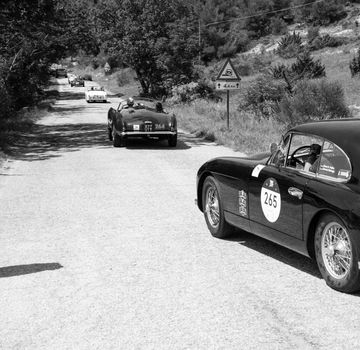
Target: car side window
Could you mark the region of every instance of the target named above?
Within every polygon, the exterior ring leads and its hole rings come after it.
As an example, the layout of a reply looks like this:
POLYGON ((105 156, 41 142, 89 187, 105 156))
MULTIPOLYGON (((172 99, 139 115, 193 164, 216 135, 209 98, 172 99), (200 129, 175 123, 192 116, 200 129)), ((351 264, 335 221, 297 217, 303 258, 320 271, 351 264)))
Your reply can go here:
POLYGON ((318 176, 337 181, 341 182, 345 182, 349 180, 351 176, 352 170, 350 161, 346 154, 337 146, 331 142, 325 141, 324 144, 323 149, 319 163, 318 172, 318 176))
POLYGON ((318 162, 323 144, 323 140, 317 136, 298 134, 294 133, 291 139, 288 156, 287 157, 285 167, 291 168, 311 174, 315 175, 318 166, 318 162))

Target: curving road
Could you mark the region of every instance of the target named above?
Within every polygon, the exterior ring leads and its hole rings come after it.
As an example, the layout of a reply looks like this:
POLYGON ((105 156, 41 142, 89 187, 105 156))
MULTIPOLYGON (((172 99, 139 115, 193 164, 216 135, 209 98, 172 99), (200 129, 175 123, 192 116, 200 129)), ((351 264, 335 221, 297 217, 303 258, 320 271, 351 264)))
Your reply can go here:
MULTIPOLYGON (((215 156, 239 154, 223 147, 203 141, 181 132, 178 148, 168 148, 166 143, 132 141, 127 148, 115 149, 106 138, 106 115, 110 104, 85 104, 82 88, 69 88, 65 79, 60 79, 61 97, 47 116, 39 121, 32 134, 20 136, 10 161, 0 171, 0 239, 2 250, 0 257, 0 349, 9 349, 231 349, 355 349, 360 347, 360 295, 348 295, 335 292, 326 286, 316 267, 309 259, 249 234, 235 234, 231 240, 216 240, 209 234, 202 215, 194 205, 196 171, 203 162, 215 156)), ((110 102, 116 105, 117 98, 112 98, 110 102)))

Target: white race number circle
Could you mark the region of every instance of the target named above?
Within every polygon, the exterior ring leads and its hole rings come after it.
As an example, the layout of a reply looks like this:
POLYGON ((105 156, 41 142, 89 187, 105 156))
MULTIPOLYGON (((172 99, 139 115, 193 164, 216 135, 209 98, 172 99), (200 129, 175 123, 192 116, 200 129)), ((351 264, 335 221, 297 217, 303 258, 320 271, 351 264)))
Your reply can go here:
POLYGON ((269 178, 265 180, 261 189, 261 205, 263 213, 265 217, 269 222, 273 223, 277 221, 280 215, 281 207, 281 198, 279 188, 277 181, 273 178, 269 178))

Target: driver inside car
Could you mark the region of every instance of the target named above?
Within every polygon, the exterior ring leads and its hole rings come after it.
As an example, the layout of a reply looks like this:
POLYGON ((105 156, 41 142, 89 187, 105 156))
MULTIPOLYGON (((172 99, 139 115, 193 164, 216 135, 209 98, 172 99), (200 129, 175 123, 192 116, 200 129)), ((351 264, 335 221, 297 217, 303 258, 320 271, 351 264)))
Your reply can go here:
POLYGON ((321 150, 321 146, 318 144, 311 144, 310 147, 310 153, 305 162, 304 169, 302 170, 312 172, 316 172, 317 165, 319 157, 321 150))

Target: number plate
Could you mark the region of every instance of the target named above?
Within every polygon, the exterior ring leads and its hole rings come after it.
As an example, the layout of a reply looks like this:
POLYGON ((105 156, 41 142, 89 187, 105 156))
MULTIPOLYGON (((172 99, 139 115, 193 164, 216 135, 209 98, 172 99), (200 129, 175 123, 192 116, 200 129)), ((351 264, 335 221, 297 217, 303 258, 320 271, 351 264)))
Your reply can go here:
POLYGON ((133 125, 133 130, 135 131, 139 131, 140 130, 139 125, 133 125))

